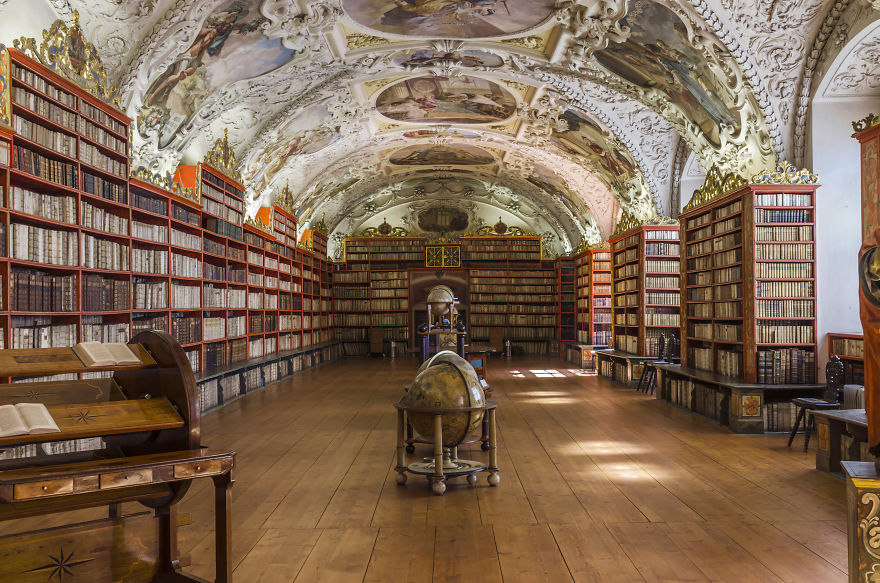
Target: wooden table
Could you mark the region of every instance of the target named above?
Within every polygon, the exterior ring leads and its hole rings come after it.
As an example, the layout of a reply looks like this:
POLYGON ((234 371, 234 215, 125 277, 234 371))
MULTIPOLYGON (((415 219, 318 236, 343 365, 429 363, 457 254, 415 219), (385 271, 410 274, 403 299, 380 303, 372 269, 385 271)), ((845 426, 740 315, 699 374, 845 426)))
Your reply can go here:
POLYGON ((796 397, 821 397, 826 386, 819 384, 769 384, 747 383, 737 379, 678 365, 652 362, 657 371, 657 383, 656 398, 669 401, 716 420, 722 425, 728 425, 732 431, 739 433, 764 433, 764 408, 767 402, 789 401, 796 397), (685 391, 675 390, 680 388, 684 380, 685 391))
POLYGON ((812 411, 808 412, 813 415, 816 423, 818 438, 816 458, 816 469, 828 472, 841 472, 841 461, 848 460, 859 461, 861 457, 860 445, 867 442, 867 421, 865 409, 848 409, 846 410, 812 411), (842 445, 844 441, 848 442, 846 455, 844 456, 842 445))

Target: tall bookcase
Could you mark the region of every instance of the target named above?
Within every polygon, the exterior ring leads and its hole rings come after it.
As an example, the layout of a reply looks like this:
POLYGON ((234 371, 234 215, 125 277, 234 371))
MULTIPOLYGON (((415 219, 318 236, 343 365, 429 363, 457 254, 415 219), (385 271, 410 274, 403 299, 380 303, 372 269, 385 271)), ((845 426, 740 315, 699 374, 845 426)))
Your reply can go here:
POLYGON ((557 294, 557 308, 558 326, 557 339, 562 343, 569 343, 577 341, 576 326, 576 312, 577 308, 576 293, 576 259, 572 257, 561 257, 556 261, 557 280, 556 284, 557 294))
POLYGON ((686 307, 681 325, 682 365, 756 383, 777 384, 814 383, 816 378, 815 261, 815 197, 817 185, 750 184, 686 210, 679 216, 682 224, 681 243, 685 250, 681 288, 686 307))
POLYGON ((591 345, 610 345, 612 334, 612 281, 611 256, 609 248, 590 248, 575 256, 576 274, 576 299, 577 340, 580 344, 591 345))
POLYGON ((679 251, 679 227, 675 225, 643 225, 631 228, 617 234, 610 239, 612 271, 613 335, 614 349, 620 352, 644 356, 656 356, 661 333, 669 336, 680 328, 679 251))
POLYGON ((0 187, 3 207, 0 211, 0 252, 3 258, 0 268, 0 337, 5 347, 66 346, 86 339, 126 341, 130 334, 131 285, 131 237, 132 215, 128 203, 128 119, 124 114, 63 79, 15 49, 0 50, 0 67, 5 73, 8 84, 0 89, 1 109, 9 116, 9 127, 0 132, 0 187))
POLYGON ((845 365, 846 377, 847 384, 859 384, 864 385, 864 339, 862 334, 828 333, 829 355, 837 355, 845 365))

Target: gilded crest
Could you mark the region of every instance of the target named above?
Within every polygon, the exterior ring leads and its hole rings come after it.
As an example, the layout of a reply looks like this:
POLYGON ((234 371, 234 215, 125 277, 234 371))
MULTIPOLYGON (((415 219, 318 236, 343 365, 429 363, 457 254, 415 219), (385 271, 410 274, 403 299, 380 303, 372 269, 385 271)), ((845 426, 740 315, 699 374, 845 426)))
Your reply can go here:
POLYGON ((228 139, 228 129, 224 129, 224 135, 222 139, 218 139, 205 157, 204 162, 238 183, 242 182, 241 172, 238 169, 238 164, 233 149, 229 146, 228 139))
POLYGON ((34 58, 54 72, 78 85, 102 101, 120 110, 121 106, 117 88, 108 84, 106 71, 94 45, 85 40, 78 21, 79 17, 78 11, 74 10, 72 14, 72 24, 69 28, 61 19, 55 21, 49 30, 43 30, 43 39, 38 47, 36 39, 25 37, 14 40, 14 47, 34 58))
POLYGON ((741 176, 732 172, 726 174, 722 174, 720 168, 715 164, 707 174, 706 180, 702 187, 694 191, 692 198, 684 208, 685 212, 731 192, 747 184, 747 181, 741 176))

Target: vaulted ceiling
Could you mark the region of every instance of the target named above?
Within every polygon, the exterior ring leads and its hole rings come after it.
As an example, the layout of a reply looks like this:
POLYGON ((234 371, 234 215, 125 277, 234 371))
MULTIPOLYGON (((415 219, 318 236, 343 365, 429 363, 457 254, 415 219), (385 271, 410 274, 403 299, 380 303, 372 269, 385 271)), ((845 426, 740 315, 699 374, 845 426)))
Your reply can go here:
MULTIPOLYGON (((425 230, 424 213, 432 209, 452 209, 468 218, 446 228, 464 232, 497 217, 541 234, 558 253, 608 237, 624 210, 641 220, 675 214, 676 185, 690 153, 703 170, 713 165, 749 176, 774 165, 782 157, 803 162, 804 104, 819 56, 845 10, 856 4, 874 20, 876 16, 864 0, 255 0, 47 0, 56 14, 69 22, 75 9, 87 38, 95 44, 130 116, 136 119, 132 161, 162 175, 180 163, 197 161, 227 128, 254 206, 271 203, 286 186, 294 207, 305 225, 323 216, 337 238, 383 220, 413 230, 425 230)), ((0 0, 0 11, 32 4, 29 0, 0 0)))

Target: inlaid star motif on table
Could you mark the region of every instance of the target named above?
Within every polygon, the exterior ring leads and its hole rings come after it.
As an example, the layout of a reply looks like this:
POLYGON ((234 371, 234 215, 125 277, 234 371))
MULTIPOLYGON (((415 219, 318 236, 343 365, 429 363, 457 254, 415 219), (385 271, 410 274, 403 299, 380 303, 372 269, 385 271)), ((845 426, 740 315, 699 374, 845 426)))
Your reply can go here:
POLYGON ((42 566, 26 571, 26 573, 32 573, 44 571, 49 571, 49 576, 47 580, 51 582, 56 576, 59 582, 65 581, 65 575, 73 576, 73 568, 95 560, 93 559, 87 559, 74 561, 73 558, 75 550, 66 555, 61 545, 59 554, 56 556, 49 554, 49 560, 50 562, 42 566))
POLYGON ((65 417, 65 419, 72 421, 78 424, 88 424, 93 421, 98 417, 105 416, 101 415, 91 414, 89 408, 84 410, 80 410, 78 414, 73 413, 65 417))

